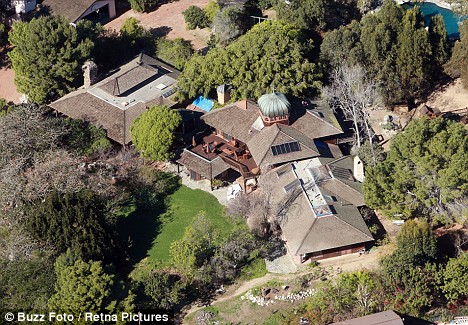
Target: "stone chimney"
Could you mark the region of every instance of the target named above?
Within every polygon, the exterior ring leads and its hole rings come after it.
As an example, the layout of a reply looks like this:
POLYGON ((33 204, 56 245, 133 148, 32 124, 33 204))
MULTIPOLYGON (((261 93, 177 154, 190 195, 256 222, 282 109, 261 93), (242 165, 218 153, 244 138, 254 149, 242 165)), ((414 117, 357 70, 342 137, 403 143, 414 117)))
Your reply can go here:
POLYGON ((82 67, 84 79, 84 88, 89 88, 89 87, 97 82, 97 66, 94 62, 90 61, 87 61, 82 67))
POLYGON ((223 105, 231 99, 231 89, 230 85, 224 84, 219 86, 218 85, 217 90, 218 102, 223 105))

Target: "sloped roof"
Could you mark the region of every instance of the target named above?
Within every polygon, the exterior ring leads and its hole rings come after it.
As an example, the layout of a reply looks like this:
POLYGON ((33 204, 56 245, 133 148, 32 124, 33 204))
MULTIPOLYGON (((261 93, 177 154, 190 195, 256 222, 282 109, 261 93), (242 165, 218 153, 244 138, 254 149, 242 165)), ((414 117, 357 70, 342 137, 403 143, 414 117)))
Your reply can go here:
POLYGON ((342 190, 330 191, 323 185, 329 183, 329 179, 317 185, 332 214, 324 216, 317 216, 312 209, 312 200, 306 195, 306 189, 312 181, 306 177, 307 173, 298 169, 309 165, 306 160, 303 165, 291 163, 287 165, 293 168, 287 169, 283 166, 273 170, 263 176, 265 181, 271 183, 272 203, 274 207, 280 206, 289 201, 290 206, 287 210, 285 223, 281 226, 291 252, 296 255, 342 247, 372 241, 373 239, 357 207, 342 198, 342 190), (286 193, 284 187, 300 178, 300 185, 299 190, 286 193), (281 171, 281 176, 278 176, 277 171, 281 171))
POLYGON ((247 145, 255 161, 260 168, 270 165, 313 157, 318 155, 318 151, 313 141, 298 131, 288 126, 277 124, 271 126, 264 129, 251 138, 247 145), (299 151, 281 155, 274 156, 271 151, 271 146, 295 141, 299 142, 301 150, 299 151))
POLYGON ((398 314, 391 310, 381 312, 365 316, 344 321, 340 322, 333 323, 330 325, 360 325, 364 324, 369 325, 404 325, 404 321, 398 314))
POLYGON ((223 161, 220 157, 217 157, 211 161, 185 148, 177 162, 185 166, 189 169, 194 171, 206 178, 210 180, 214 178, 231 167, 223 161))
POLYGON ((42 3, 43 6, 47 7, 52 15, 56 15, 64 16, 70 19, 71 22, 74 22, 79 19, 82 14, 92 5, 97 1, 95 0, 77 0, 73 1, 67 0, 44 0, 42 3))
POLYGON ((130 128, 134 120, 144 112, 148 106, 164 104, 170 107, 176 103, 171 100, 172 95, 164 97, 165 90, 159 90, 154 84, 167 83, 168 88, 174 88, 179 71, 162 62, 141 53, 136 57, 115 71, 108 77, 88 88, 81 88, 48 105, 52 108, 72 118, 87 120, 95 125, 102 126, 107 132, 108 137, 121 144, 126 144, 131 141, 130 128))

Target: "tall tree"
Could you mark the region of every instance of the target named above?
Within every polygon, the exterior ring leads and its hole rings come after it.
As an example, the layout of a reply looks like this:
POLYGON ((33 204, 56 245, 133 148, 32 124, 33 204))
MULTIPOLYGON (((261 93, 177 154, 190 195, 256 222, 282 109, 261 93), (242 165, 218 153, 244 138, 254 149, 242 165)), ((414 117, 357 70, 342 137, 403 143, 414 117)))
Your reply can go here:
POLYGON ((165 38, 159 38, 156 42, 156 53, 157 57, 163 60, 177 68, 177 69, 182 70, 193 54, 193 48, 191 42, 183 39, 184 38, 177 38, 172 40, 165 38))
POLYGON ((86 262, 80 259, 72 260, 65 254, 58 258, 55 264, 55 271, 57 279, 55 286, 55 293, 49 300, 48 304, 50 309, 59 312, 64 312, 78 314, 86 312, 99 312, 106 311, 109 313, 115 313, 120 310, 131 311, 133 307, 133 295, 119 288, 119 284, 116 280, 115 275, 105 270, 101 262, 86 262))
POLYGON ((232 43, 225 49, 216 48, 209 51, 206 56, 194 55, 188 63, 179 78, 180 95, 184 97, 194 97, 199 94, 207 95, 214 87, 224 83, 229 83, 233 86, 232 95, 233 100, 243 98, 257 98, 270 91, 272 87, 281 92, 292 95, 301 95, 307 92, 316 90, 320 85, 319 79, 321 75, 317 66, 313 63, 304 58, 304 48, 300 41, 301 34, 297 28, 279 21, 266 21, 256 25, 248 32, 232 43))
POLYGON ((428 33, 425 29, 423 16, 418 6, 406 11, 402 21, 403 25, 402 31, 398 34, 397 70, 400 77, 400 84, 403 98, 410 102, 419 97, 427 89, 429 82, 432 51, 428 33))
POLYGON ((466 284, 468 281, 468 253, 464 253, 456 258, 450 259, 445 268, 443 275, 443 283, 442 290, 446 298, 449 302, 454 303, 461 301, 468 297, 468 288, 466 284))
POLYGON ((242 9, 235 5, 233 6, 227 6, 217 11, 214 17, 213 22, 213 30, 217 40, 221 45, 225 46, 233 40, 243 34, 247 28, 246 22, 247 20, 242 9))
POLYGON ((374 149, 373 144, 373 137, 374 135, 369 123, 369 111, 374 107, 381 104, 381 100, 378 88, 376 82, 366 77, 364 69, 359 66, 350 67, 348 66, 340 66, 331 74, 331 85, 323 89, 323 93, 327 101, 333 108, 342 110, 345 115, 353 121, 356 138, 356 146, 360 147, 364 136, 370 142, 372 154, 374 149))
POLYGON ((81 65, 89 58, 94 45, 92 41, 79 33, 80 29, 72 26, 65 18, 58 16, 44 16, 39 18, 35 18, 28 22, 17 22, 9 35, 9 39, 14 48, 9 54, 15 74, 15 82, 19 91, 25 93, 32 102, 44 102, 63 95, 81 83, 81 65))
POLYGON ((450 223, 454 218, 463 223, 463 216, 467 209, 468 179, 468 131, 460 124, 440 118, 431 120, 425 119, 413 121, 399 134, 393 140, 386 160, 367 169, 363 188, 367 206, 381 210, 388 216, 403 219, 418 216, 425 216, 429 221, 450 223))
POLYGON ((289 1, 278 1, 275 9, 277 10, 278 18, 283 20, 288 23, 293 24, 302 29, 312 30, 316 29, 321 30, 325 29, 326 25, 327 2, 324 0, 293 0, 289 1))
POLYGON ((464 21, 459 29, 460 35, 460 40, 458 40, 453 48, 452 55, 446 67, 447 72, 453 77, 461 77, 462 82, 465 89, 468 89, 468 21, 464 21))
POLYGON ((131 127, 132 142, 138 150, 140 150, 143 156, 150 159, 162 161, 171 158, 173 154, 171 151, 174 138, 174 131, 179 125, 181 121, 180 114, 175 110, 170 109, 164 106, 154 106, 144 113, 134 121, 131 127))
POLYGON ((432 49, 432 61, 434 65, 432 73, 435 78, 440 78, 441 74, 443 71, 443 66, 448 60, 450 56, 450 45, 448 41, 447 31, 446 30, 444 20, 442 15, 439 14, 432 17, 429 27, 429 37, 432 49))

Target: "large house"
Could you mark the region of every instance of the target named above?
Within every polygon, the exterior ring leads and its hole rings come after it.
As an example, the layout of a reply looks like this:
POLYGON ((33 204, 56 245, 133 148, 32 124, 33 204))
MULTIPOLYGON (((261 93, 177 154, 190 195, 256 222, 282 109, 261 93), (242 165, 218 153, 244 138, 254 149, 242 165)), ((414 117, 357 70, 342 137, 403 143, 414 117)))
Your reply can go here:
POLYGON ((70 20, 70 22, 75 23, 82 19, 86 19, 98 22, 106 22, 116 17, 116 11, 115 0, 81 0, 77 1, 57 0, 43 0, 41 6, 48 13, 57 16, 64 16, 70 20))
POLYGON ((53 109, 72 118, 85 120, 105 129, 109 138, 123 145, 128 144, 131 140, 130 129, 131 123, 152 105, 165 105, 172 108, 176 103, 172 100, 176 91, 177 79, 180 72, 174 68, 145 54, 141 54, 132 60, 119 68, 102 80, 97 83, 97 66, 92 62, 88 62, 83 66, 85 81, 83 87, 63 97, 49 105, 53 109))
POLYGON ((225 176, 228 169, 236 171, 246 180, 256 177, 262 172, 288 162, 310 158, 321 155, 313 139, 319 139, 332 143, 338 143, 344 139, 345 135, 340 124, 331 110, 323 108, 319 105, 307 102, 291 104, 282 93, 276 92, 262 96, 259 100, 258 104, 250 100, 243 100, 205 114, 202 119, 209 126, 208 131, 202 138, 194 138, 192 146, 184 150, 178 162, 186 166, 194 180, 207 179, 211 180, 225 176))
POLYGON ((347 254, 364 250, 373 239, 357 207, 365 205, 360 184, 354 175, 354 162, 352 157, 343 155, 339 144, 348 141, 352 138, 332 110, 314 102, 304 101, 289 102, 283 94, 275 92, 261 96, 257 103, 249 100, 243 100, 205 114, 201 119, 207 124, 207 130, 202 137, 194 137, 191 145, 183 151, 178 162, 186 167, 193 180, 209 179, 223 179, 233 172, 241 176, 244 190, 249 191, 249 183, 251 179, 259 180, 260 187, 271 193, 271 208, 286 212, 281 227, 289 252, 297 263, 347 254))

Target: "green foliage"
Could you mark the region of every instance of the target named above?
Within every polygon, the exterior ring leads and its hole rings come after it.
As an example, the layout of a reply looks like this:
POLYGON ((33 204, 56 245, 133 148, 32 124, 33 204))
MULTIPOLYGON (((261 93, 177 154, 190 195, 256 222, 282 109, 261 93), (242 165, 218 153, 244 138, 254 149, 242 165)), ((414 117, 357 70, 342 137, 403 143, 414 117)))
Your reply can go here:
POLYGON ((194 51, 191 42, 183 39, 184 38, 177 38, 173 40, 170 40, 166 38, 159 38, 156 42, 156 54, 158 58, 160 58, 180 70, 182 70, 191 57, 194 51))
MULTIPOLYGON (((140 24, 139 20, 133 17, 128 17, 124 22, 120 30, 121 41, 127 46, 131 48, 130 52, 136 53, 141 51, 147 48, 151 51, 153 47, 153 38, 150 32, 144 29, 140 24)), ((128 47, 124 50, 129 51, 128 47)))
POLYGON ((132 141, 136 148, 141 151, 143 156, 149 159, 161 161, 169 159, 173 156, 171 150, 174 137, 173 131, 179 126, 181 119, 180 114, 175 110, 170 109, 164 106, 154 106, 145 112, 133 122, 131 129, 132 141))
POLYGON ((95 153, 101 152, 111 147, 111 144, 107 137, 105 129, 99 128, 85 121, 67 118, 63 121, 67 130, 67 134, 64 135, 61 140, 65 145, 80 155, 91 155, 95 153))
POLYGON ((411 9, 407 10, 403 19, 403 27, 398 36, 398 51, 396 63, 403 97, 408 100, 421 96, 428 86, 430 74, 431 60, 432 51, 428 33, 425 29, 423 16, 418 6, 411 9))
POLYGON ((335 68, 341 66, 345 61, 349 66, 353 66, 362 63, 364 59, 364 50, 360 41, 360 23, 354 20, 352 23, 346 26, 342 26, 338 29, 328 32, 325 36, 321 45, 320 52, 321 60, 335 68))
POLYGON ((0 98, 0 117, 6 115, 12 108, 13 110, 13 106, 10 106, 7 101, 3 98, 0 98))
POLYGON ((233 5, 234 6, 227 6, 216 12, 215 16, 213 20, 213 28, 216 38, 217 42, 224 46, 226 45, 236 38, 243 34, 247 28, 245 22, 248 21, 245 16, 243 10, 237 6, 233 5))
POLYGON ((435 78, 440 78, 440 75, 443 70, 443 66, 448 60, 450 56, 450 44, 449 44, 443 16, 439 14, 431 17, 431 21, 429 27, 429 37, 432 49, 433 56, 432 60, 435 66, 433 74, 435 78))
POLYGON ((89 259, 95 258, 100 259, 104 258, 111 259, 117 256, 118 244, 116 240, 115 226, 115 221, 113 217, 105 203, 91 191, 87 190, 75 193, 69 193, 61 194, 56 192, 48 195, 43 202, 39 202, 29 207, 25 226, 29 233, 35 238, 45 241, 56 249, 57 252, 61 253, 65 252, 69 248, 80 253, 84 258, 89 259))
POLYGON ((293 24, 302 29, 315 30, 313 29, 323 30, 326 26, 326 22, 327 4, 325 0, 291 0, 287 2, 279 0, 275 8, 276 9, 278 18, 288 23, 293 24))
POLYGON ((52 293, 55 280, 53 269, 50 260, 22 260, 12 261, 0 260, 0 308, 7 310, 18 310, 39 311, 47 309, 47 302, 52 293))
POLYGON ((198 28, 203 28, 208 27, 209 21, 209 20, 204 11, 199 7, 193 5, 186 9, 183 13, 187 27, 187 29, 192 30, 198 28))
POLYGON ((205 8, 204 11, 207 19, 210 24, 213 23, 214 18, 216 14, 221 8, 217 0, 211 0, 205 8))
POLYGON ((413 121, 406 127, 405 131, 397 135, 393 140, 386 160, 367 169, 363 189, 367 205, 372 208, 379 209, 391 217, 396 216, 406 218, 418 216, 424 216, 429 220, 450 223, 452 219, 463 214, 456 203, 463 199, 468 193, 468 138, 467 131, 461 124, 449 121, 441 118, 431 120, 425 119, 413 121))
POLYGON ((144 12, 149 10, 158 3, 158 0, 128 0, 132 9, 135 11, 140 12, 144 12))
POLYGON ((140 24, 139 20, 134 17, 128 17, 124 22, 120 30, 121 35, 125 37, 132 38, 136 39, 137 38, 143 37, 145 34, 145 30, 140 24))
POLYGON ((71 265, 69 260, 66 255, 57 259, 55 266, 55 272, 57 277, 57 281, 55 285, 55 293, 49 300, 49 309, 58 312, 64 312, 77 314, 88 312, 100 312, 105 311, 109 313, 114 313, 120 310, 131 311, 132 304, 133 296, 127 292, 124 297, 119 297, 118 286, 115 276, 104 269, 101 262, 86 262, 80 259, 75 260, 71 265))
POLYGON ((71 26, 65 18, 54 16, 45 16, 26 22, 17 22, 9 35, 9 39, 14 48, 9 54, 12 66, 15 71, 15 82, 19 91, 27 94, 30 100, 34 102, 44 102, 69 92, 77 84, 81 84, 81 66, 89 57, 94 46, 92 41, 79 33, 79 29, 71 26))
POLYGON ((6 32, 6 28, 4 24, 0 23, 0 45, 3 45, 4 44, 6 40, 5 33, 6 32))
POLYGON ((358 155, 364 164, 364 166, 371 166, 377 163, 378 163, 382 162, 385 158, 385 154, 382 147, 375 143, 372 144, 373 151, 372 153, 370 141, 365 141, 358 149, 358 155))
POLYGON ((319 80, 320 74, 316 65, 304 58, 304 52, 300 40, 299 30, 290 25, 277 21, 266 21, 256 25, 244 35, 229 45, 226 49, 216 48, 209 51, 206 56, 194 55, 188 63, 179 78, 180 95, 190 98, 200 94, 207 96, 211 90, 221 84, 228 82, 233 86, 232 95, 233 100, 244 98, 257 98, 266 93, 271 91, 272 87, 288 95, 301 95, 317 89, 320 84, 319 80))
POLYGON ((453 77, 461 77, 463 84, 464 88, 468 90, 468 22, 466 19, 459 28, 460 35, 460 39, 455 44, 453 48, 452 55, 446 67, 448 73, 453 77))
POLYGON ((152 298, 152 307, 155 308, 172 309, 184 296, 184 289, 185 289, 180 277, 176 275, 161 271, 151 271, 142 280, 142 284, 144 288, 144 293, 152 298))
POLYGON ((445 268, 443 272, 443 283, 442 290, 447 300, 452 303, 460 302, 468 297, 468 288, 466 284, 468 283, 468 253, 464 253, 458 257, 450 259, 445 268))

